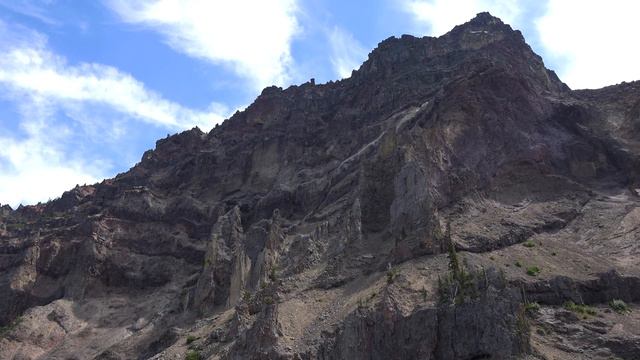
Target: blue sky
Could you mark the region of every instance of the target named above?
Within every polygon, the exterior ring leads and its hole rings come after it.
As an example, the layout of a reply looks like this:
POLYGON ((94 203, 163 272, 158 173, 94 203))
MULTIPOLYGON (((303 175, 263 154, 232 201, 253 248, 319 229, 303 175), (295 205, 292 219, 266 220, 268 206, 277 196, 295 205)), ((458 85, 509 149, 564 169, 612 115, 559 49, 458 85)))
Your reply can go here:
POLYGON ((264 87, 273 84, 285 87, 315 78, 317 83, 348 77, 377 43, 392 35, 438 36, 482 11, 489 11, 521 31, 533 47, 571 88, 591 88, 640 79, 640 47, 635 45, 640 34, 635 18, 640 10, 635 0, 387 0, 352 1, 322 0, 136 0, 102 0, 90 1, 56 0, 0 0, 0 202, 14 206, 53 199, 77 184, 93 183, 127 170, 138 161, 144 151, 153 147, 156 139, 196 126, 207 131, 237 110, 246 107, 264 87))

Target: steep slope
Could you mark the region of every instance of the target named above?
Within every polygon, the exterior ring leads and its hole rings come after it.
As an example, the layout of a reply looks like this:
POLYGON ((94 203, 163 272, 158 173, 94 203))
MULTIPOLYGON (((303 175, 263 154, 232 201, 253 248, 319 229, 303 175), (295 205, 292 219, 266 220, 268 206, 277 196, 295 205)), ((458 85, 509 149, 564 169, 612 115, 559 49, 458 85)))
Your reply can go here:
POLYGON ((439 38, 405 36, 384 40, 349 79, 317 85, 313 81, 286 89, 266 88, 253 104, 208 133, 195 129, 163 139, 130 171, 96 185, 75 188, 51 203, 0 212, 0 324, 5 325, 0 342, 1 359, 182 359, 189 350, 208 358, 388 359, 496 359, 532 356, 551 358, 634 358, 640 351, 637 303, 640 299, 640 189, 639 171, 640 83, 631 83, 590 91, 572 91, 551 72, 525 42, 521 34, 485 12, 439 38), (561 306, 567 301, 594 306, 595 315, 578 316, 561 306), (609 300, 625 300, 634 311, 622 315, 608 310, 609 300))

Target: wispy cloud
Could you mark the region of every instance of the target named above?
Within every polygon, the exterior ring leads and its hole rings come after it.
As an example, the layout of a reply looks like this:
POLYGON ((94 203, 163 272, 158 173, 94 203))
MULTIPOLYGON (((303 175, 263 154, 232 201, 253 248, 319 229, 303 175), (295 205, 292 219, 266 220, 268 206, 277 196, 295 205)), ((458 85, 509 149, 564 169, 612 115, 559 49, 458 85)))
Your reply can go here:
POLYGON ((108 0, 107 4, 125 21, 134 24, 140 24, 160 33, 172 48, 189 56, 218 64, 229 66, 236 73, 250 80, 256 90, 271 84, 284 85, 290 80, 290 68, 293 63, 290 49, 292 40, 300 28, 296 18, 297 6, 296 0, 264 0, 258 1, 244 0, 222 1, 184 0, 145 0, 139 1, 117 0, 108 0))
POLYGON ((353 70, 358 68, 367 57, 368 52, 353 36, 353 35, 336 26, 332 30, 329 34, 329 41, 331 48, 331 55, 330 59, 335 72, 342 78, 346 78, 350 76, 353 70))
POLYGON ((41 38, 36 37, 33 45, 5 46, 4 54, 0 59, 0 82, 10 91, 23 93, 27 96, 37 96, 62 103, 92 102, 106 104, 121 112, 126 113, 139 120, 173 129, 183 129, 197 125, 207 129, 222 121, 226 110, 221 104, 212 104, 211 110, 199 111, 190 109, 164 99, 158 94, 148 89, 133 77, 112 67, 100 64, 84 63, 73 66, 67 64, 65 59, 47 50, 41 38))
POLYGON ((537 28, 543 46, 548 57, 561 57, 563 65, 560 69, 561 78, 574 88, 595 88, 613 84, 623 81, 640 80, 640 47, 636 45, 640 35, 637 18, 640 13, 640 1, 611 0, 607 2, 577 0, 551 0, 548 5, 546 14, 537 21, 537 28))
POLYGON ((4 8, 15 13, 32 18, 49 25, 53 25, 57 26, 62 23, 49 15, 45 7, 52 2, 49 0, 42 1, 20 0, 0 0, 0 8, 4 8))
MULTIPOLYGON (((106 144, 117 148, 120 140, 135 123, 146 123, 172 132, 197 126, 207 130, 224 119, 230 111, 222 105, 214 103, 207 109, 191 109, 166 99, 129 75, 109 66, 91 63, 69 64, 65 58, 48 49, 46 37, 25 27, 0 21, 0 81, 0 98, 18 109, 20 129, 22 133, 0 134, 0 202, 16 205, 20 203, 31 203, 58 196, 78 183, 91 182, 110 175, 113 167, 110 161, 104 161, 104 154, 91 149, 106 144)), ((0 119, 3 124, 11 123, 10 119, 0 119)))
POLYGON ((26 134, 21 138, 0 135, 0 202, 9 204, 15 208, 18 204, 31 204, 57 197, 76 184, 93 183, 106 176, 111 166, 107 162, 100 160, 91 161, 83 157, 80 152, 70 153, 65 146, 69 138, 70 129, 64 126, 53 128, 51 119, 56 108, 45 99, 32 98, 30 103, 22 104, 21 109, 23 119, 29 119, 22 122, 20 128, 26 134))

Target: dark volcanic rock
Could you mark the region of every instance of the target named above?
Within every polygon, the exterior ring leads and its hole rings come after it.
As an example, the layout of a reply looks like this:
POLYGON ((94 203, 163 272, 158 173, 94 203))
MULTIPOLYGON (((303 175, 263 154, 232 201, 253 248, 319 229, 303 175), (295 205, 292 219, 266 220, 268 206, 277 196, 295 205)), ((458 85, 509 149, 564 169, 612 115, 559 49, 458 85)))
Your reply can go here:
POLYGON ((385 298, 376 309, 359 309, 345 318, 344 322, 328 337, 320 348, 319 358, 328 359, 462 359, 507 358, 519 353, 527 351, 529 347, 526 321, 517 289, 506 289, 503 283, 483 289, 481 297, 453 306, 445 304, 437 307, 419 307, 405 315, 392 296, 385 298))
POLYGON ((626 83, 597 90, 572 91, 547 69, 518 32, 485 12, 438 38, 405 36, 383 40, 351 78, 319 85, 311 82, 285 89, 269 87, 248 107, 206 134, 197 128, 158 141, 131 170, 96 185, 76 187, 48 204, 16 208, 0 207, 0 336, 0 359, 132 358, 181 359, 188 350, 207 358, 357 359, 362 358, 504 359, 520 357, 577 358, 587 344, 589 358, 628 357, 636 350, 640 331, 632 320, 605 312, 609 300, 626 300, 635 315, 640 275, 640 84, 626 83), (566 317, 559 306, 568 300, 597 306, 605 327, 566 317), (444 304, 440 295, 444 282, 460 293, 454 304, 444 304), (537 301, 542 310, 534 321, 523 315, 524 304, 537 301), (600 336, 594 346, 587 341, 594 332, 600 336), (454 258, 466 275, 455 272, 454 258), (548 330, 554 337, 539 338, 548 330))

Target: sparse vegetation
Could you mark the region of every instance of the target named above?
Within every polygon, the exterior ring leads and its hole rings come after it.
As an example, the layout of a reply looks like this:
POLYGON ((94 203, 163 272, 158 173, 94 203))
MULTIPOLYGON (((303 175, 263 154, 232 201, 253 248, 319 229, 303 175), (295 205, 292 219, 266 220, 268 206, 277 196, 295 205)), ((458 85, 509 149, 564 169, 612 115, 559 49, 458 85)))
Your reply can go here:
POLYGON ((527 275, 532 276, 536 276, 540 273, 541 269, 537 266, 530 266, 532 267, 528 267, 526 270, 527 275))
POLYGON ((525 337, 523 336, 528 336, 530 327, 529 320, 526 315, 526 310, 523 305, 519 310, 516 316, 516 330, 520 336, 525 337))
POLYGON ((448 247, 449 267, 450 271, 454 274, 454 277, 459 278, 460 273, 465 270, 461 268, 455 247, 455 245, 451 238, 451 228, 449 222, 447 225, 446 238, 448 243, 449 249, 448 247))
POLYGON ((453 290, 449 295, 450 295, 451 302, 455 302, 456 304, 460 304, 464 303, 465 299, 471 297, 475 297, 476 295, 475 288, 473 282, 474 277, 472 273, 468 273, 462 267, 457 276, 451 277, 446 279, 445 283, 448 282, 452 284, 451 280, 453 280, 453 287, 449 287, 453 290))
POLYGON ((522 263, 520 261, 516 261, 514 265, 517 267, 522 267, 522 263))
POLYGON ((269 274, 269 279, 273 282, 277 281, 278 277, 277 272, 277 266, 273 265, 275 266, 271 267, 269 274))
POLYGON ((249 303, 251 301, 252 295, 250 291, 244 290, 242 294, 242 299, 245 303, 249 303))
POLYGON ((368 296, 363 299, 363 298, 358 299, 358 308, 364 308, 369 307, 374 298, 378 295, 377 294, 375 291, 368 296))
POLYGON ((393 284, 398 274, 398 269, 394 268, 389 268, 386 274, 387 284, 393 284))
POLYGON ((536 302, 529 302, 525 304, 525 311, 530 314, 533 313, 534 313, 540 310, 540 305, 536 302))
POLYGON ((423 301, 427 301, 428 295, 428 293, 425 287, 423 287, 420 292, 422 297, 423 301))
POLYGON ((273 297, 267 295, 262 298, 262 302, 267 305, 271 305, 275 302, 274 301, 273 297))
POLYGON ((523 243, 523 246, 530 248, 535 247, 535 244, 531 241, 527 241, 523 243))
POLYGON ((13 330, 21 323, 22 319, 21 317, 17 317, 14 321, 7 325, 2 327, 0 327, 0 338, 4 338, 7 334, 13 330))
POLYGON ((572 301, 568 301, 564 303, 564 308, 568 310, 579 314, 586 315, 594 315, 596 314, 596 310, 592 307, 587 305, 581 304, 577 304, 572 301))
POLYGON ((202 357, 199 352, 194 350, 191 350, 187 352, 185 356, 185 360, 201 360, 202 358, 202 357))
POLYGON ((364 300, 362 298, 358 299, 358 308, 365 308, 369 307, 369 300, 370 299, 366 298, 364 300))
POLYGON ((26 223, 21 222, 18 222, 14 223, 7 223, 6 225, 6 229, 9 231, 19 231, 24 229, 27 225, 26 223))
POLYGON ((623 314, 631 312, 631 311, 628 306, 625 302, 619 299, 614 299, 609 302, 609 307, 616 312, 620 314, 623 314))
POLYGON ((192 335, 188 335, 185 342, 186 342, 187 346, 188 345, 195 341, 196 339, 197 341, 197 337, 196 337, 192 335))
POLYGON ((445 239, 449 245, 448 255, 449 259, 449 273, 443 278, 438 277, 438 288, 440 301, 444 303, 452 303, 459 304, 463 303, 467 297, 475 297, 475 287, 473 283, 473 274, 466 272, 463 265, 462 267, 461 265, 453 243, 450 236, 450 225, 447 225, 447 230, 445 239))

